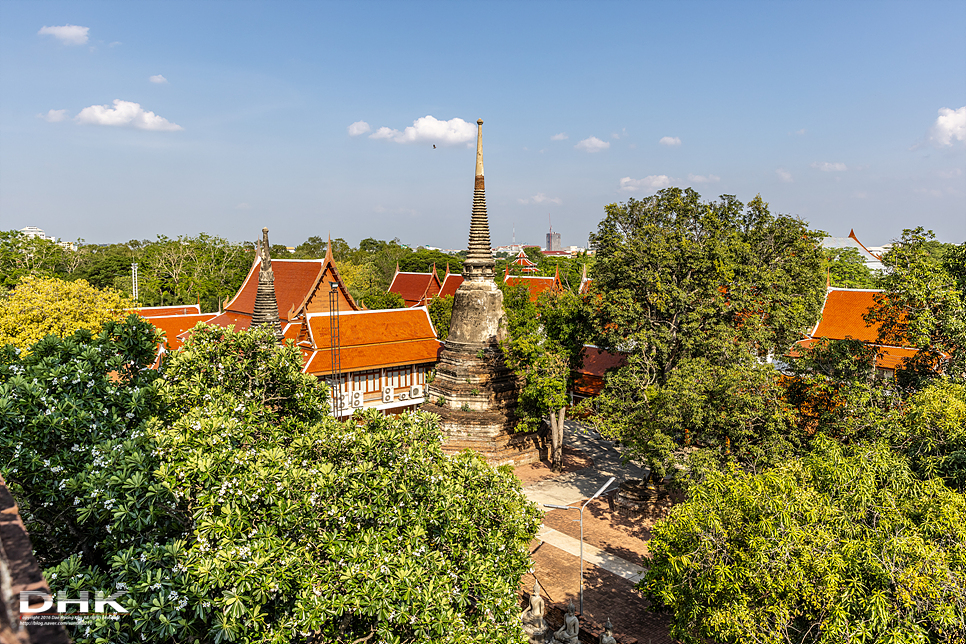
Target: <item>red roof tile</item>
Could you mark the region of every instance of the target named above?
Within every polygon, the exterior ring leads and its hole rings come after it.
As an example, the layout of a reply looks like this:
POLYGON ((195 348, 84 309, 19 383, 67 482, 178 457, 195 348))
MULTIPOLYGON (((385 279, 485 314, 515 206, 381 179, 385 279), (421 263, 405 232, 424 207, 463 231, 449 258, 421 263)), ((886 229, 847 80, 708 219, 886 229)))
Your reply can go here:
POLYGON ((623 354, 610 352, 590 345, 585 345, 582 350, 581 354, 583 359, 582 366, 576 371, 580 373, 599 376, 603 376, 607 370, 623 367, 627 364, 627 357, 623 354))
POLYGON ((573 389, 574 393, 584 396, 596 396, 603 390, 605 373, 609 370, 619 368, 626 365, 626 356, 604 350, 591 346, 585 346, 582 351, 583 361, 582 365, 575 373, 573 389))
POLYGON ((885 369, 894 369, 905 358, 912 357, 917 353, 917 349, 877 344, 879 324, 868 325, 863 317, 875 304, 875 296, 883 292, 878 290, 838 289, 830 289, 825 300, 820 320, 808 338, 798 341, 788 353, 789 358, 801 356, 800 350, 813 346, 819 339, 826 338, 834 340, 851 339, 862 341, 878 351, 876 366, 885 369))
POLYGON ((440 297, 449 296, 454 296, 459 287, 463 284, 464 278, 461 274, 453 274, 451 273, 446 276, 439 294, 440 297))
POLYGON ((882 292, 871 290, 854 290, 832 289, 827 294, 820 320, 812 336, 834 339, 843 339, 850 338, 874 343, 878 338, 878 326, 871 326, 866 323, 863 317, 874 304, 874 296, 882 292))
MULTIPOLYGON (((421 308, 366 311, 346 313, 339 315, 342 371, 348 371, 398 365, 435 362, 442 344, 437 339, 426 309, 421 308)), ((314 351, 305 369, 309 373, 324 373, 330 370, 331 359, 330 316, 326 313, 309 315, 303 324, 302 345, 314 351)))
POLYGON ((557 290, 560 286, 554 277, 518 276, 509 275, 505 277, 505 282, 511 286, 525 285, 528 289, 530 293, 530 299, 534 301, 538 299, 539 295, 544 292, 557 290))
POLYGON ((510 264, 523 266, 525 272, 536 272, 536 264, 530 260, 522 249, 521 249, 517 256, 510 264))
POLYGON ((178 305, 150 307, 141 307, 133 309, 128 309, 130 312, 138 314, 142 317, 149 318, 172 315, 182 315, 201 314, 200 305, 197 304, 193 305, 178 305))
POLYGON ((175 350, 183 346, 184 338, 180 337, 183 333, 192 329, 200 322, 208 322, 217 316, 212 313, 204 314, 147 316, 142 313, 143 317, 158 329, 165 333, 166 344, 170 350, 175 350))
POLYGON ((427 299, 439 294, 440 286, 439 281, 435 273, 397 272, 387 291, 399 294, 408 306, 423 305, 427 299))
MULTIPOLYGON (((272 266, 274 277, 274 283, 280 318, 288 321, 290 310, 298 308, 313 290, 324 265, 324 260, 298 260, 272 259, 272 266)), ((257 291, 260 262, 257 258, 239 291, 225 307, 225 311, 251 315, 254 310, 254 304, 257 291)))
POLYGON ((232 325, 236 331, 246 330, 250 327, 252 320, 252 314, 239 313, 232 311, 227 311, 208 320, 208 324, 225 328, 232 325))
MULTIPOLYGON (((431 363, 437 361, 442 344, 434 339, 389 344, 348 347, 343 347, 339 353, 342 372, 356 371, 414 364, 431 363)), ((331 372, 331 352, 327 350, 313 351, 303 371, 310 374, 325 374, 331 372)))

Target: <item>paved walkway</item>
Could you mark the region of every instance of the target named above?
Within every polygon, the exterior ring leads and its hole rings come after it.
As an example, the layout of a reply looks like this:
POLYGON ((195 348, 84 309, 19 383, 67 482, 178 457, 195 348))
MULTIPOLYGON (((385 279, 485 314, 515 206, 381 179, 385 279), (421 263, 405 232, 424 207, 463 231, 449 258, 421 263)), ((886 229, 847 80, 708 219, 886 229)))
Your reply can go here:
MULTIPOLYGON (((569 505, 589 499, 612 476, 617 477, 609 489, 615 489, 625 478, 643 478, 644 470, 632 462, 622 466, 619 452, 612 441, 605 440, 591 428, 571 420, 565 421, 564 444, 579 450, 594 460, 594 466, 541 481, 524 488, 525 495, 545 511, 551 510, 543 504, 569 505)), ((643 568, 584 542, 584 560, 635 583, 641 579, 643 568)), ((581 553, 579 540, 542 525, 536 538, 576 557, 581 553)))
MULTIPOLYGON (((624 559, 606 552, 592 545, 583 543, 583 562, 592 564, 618 575, 634 584, 638 583, 642 578, 644 572, 643 568, 624 559)), ((537 533, 536 538, 545 543, 552 545, 569 554, 576 557, 580 556, 580 541, 553 529, 542 526, 537 533)))
POLYGON ((615 489, 625 478, 643 478, 644 470, 635 464, 621 465, 620 455, 613 442, 603 439, 592 428, 571 420, 565 421, 564 444, 579 450, 594 460, 594 466, 541 481, 525 488, 524 491, 528 498, 542 507, 546 503, 561 505, 567 505, 590 498, 612 475, 618 479, 610 486, 615 489))

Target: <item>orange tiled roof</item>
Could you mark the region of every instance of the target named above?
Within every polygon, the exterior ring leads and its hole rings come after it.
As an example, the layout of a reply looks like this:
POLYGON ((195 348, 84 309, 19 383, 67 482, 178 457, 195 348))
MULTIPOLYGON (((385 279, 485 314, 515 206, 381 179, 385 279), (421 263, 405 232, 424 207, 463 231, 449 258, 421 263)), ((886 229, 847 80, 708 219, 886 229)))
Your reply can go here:
POLYGON ((539 295, 544 292, 559 290, 559 285, 557 281, 554 277, 520 276, 515 276, 509 275, 505 277, 505 282, 511 286, 525 285, 528 289, 530 294, 530 299, 534 301, 538 299, 539 295))
POLYGON ((163 316, 201 314, 200 305, 197 304, 193 305, 178 305, 150 307, 141 307, 127 310, 142 317, 149 318, 163 316))
POLYGON ((142 313, 141 317, 143 317, 158 329, 165 333, 166 344, 170 350, 175 350, 181 347, 184 341, 182 334, 192 329, 200 322, 208 322, 217 315, 212 313, 202 314, 176 315, 147 316, 142 313))
POLYGON ((573 391, 577 394, 585 396, 594 396, 600 393, 604 386, 604 375, 609 370, 622 367, 627 364, 626 355, 611 352, 586 344, 582 351, 583 361, 582 365, 575 373, 573 391))
MULTIPOLYGON (((398 366, 436 362, 441 345, 436 339, 409 342, 400 344, 342 347, 340 355, 341 372, 358 371, 398 366)), ((312 352, 303 371, 310 374, 325 374, 331 372, 331 354, 329 350, 320 350, 312 352)))
MULTIPOLYGON (((390 366, 435 362, 442 344, 438 341, 426 307, 404 309, 364 311, 344 313, 339 316, 341 365, 343 371, 380 368, 390 366)), ((331 367, 330 315, 326 312, 307 316, 299 333, 300 346, 313 352, 304 369, 308 373, 327 373, 331 367)))
MULTIPOLYGON (((917 349, 880 345, 872 343, 868 343, 870 347, 877 350, 877 354, 875 360, 875 366, 884 369, 895 369, 901 362, 904 359, 913 357, 918 351, 917 349)), ((793 358, 802 356, 801 350, 810 348, 818 342, 820 338, 808 338, 795 343, 787 355, 793 358)))
POLYGON ((451 273, 446 275, 446 276, 439 294, 440 297, 449 296, 455 296, 456 291, 462 284, 464 280, 463 276, 460 274, 455 274, 451 273))
MULTIPOLYGON (((284 321, 289 319, 289 311, 298 308, 312 291, 324 265, 324 260, 308 260, 272 259, 272 265, 276 297, 280 318, 284 321)), ((225 307, 226 312, 242 313, 252 316, 257 290, 260 261, 256 258, 246 279, 239 291, 225 307)))
POLYGON ((788 353, 789 357, 799 357, 801 349, 812 347, 819 339, 825 338, 835 340, 852 339, 862 341, 878 351, 875 363, 878 368, 893 369, 904 359, 914 356, 918 351, 913 348, 877 344, 878 338, 879 324, 867 324, 863 317, 875 304, 874 297, 884 291, 878 290, 850 289, 829 289, 823 307, 820 320, 808 338, 796 342, 788 353))
POLYGON ((835 339, 843 339, 850 338, 867 342, 875 342, 878 338, 878 325, 868 325, 862 317, 874 306, 874 296, 882 292, 878 290, 832 289, 827 293, 820 320, 811 336, 835 339))
POLYGON ((247 330, 250 326, 252 321, 252 314, 240 313, 233 311, 226 311, 206 321, 208 324, 225 328, 229 326, 234 326, 235 331, 247 330))
POLYGON ((628 363, 625 354, 615 353, 589 345, 585 345, 582 350, 581 354, 583 359, 582 365, 576 372, 583 373, 592 375, 603 376, 605 372, 611 369, 623 367, 628 363))
POLYGON ((438 278, 434 272, 430 273, 402 272, 397 271, 387 291, 399 294, 408 306, 423 305, 427 299, 439 294, 440 286, 438 278))

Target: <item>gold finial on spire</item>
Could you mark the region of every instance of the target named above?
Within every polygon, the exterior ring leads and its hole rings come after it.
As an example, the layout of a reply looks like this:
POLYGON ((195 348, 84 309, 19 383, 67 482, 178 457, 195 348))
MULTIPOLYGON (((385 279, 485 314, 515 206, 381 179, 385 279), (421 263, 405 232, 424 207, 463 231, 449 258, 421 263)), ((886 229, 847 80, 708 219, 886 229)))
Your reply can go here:
POLYGON ((271 265, 270 248, 268 236, 269 229, 265 226, 262 230, 262 239, 259 245, 259 254, 261 261, 261 270, 266 271, 271 270, 271 265))
POLYGON ((483 120, 479 118, 477 122, 478 126, 477 147, 476 172, 476 176, 481 178, 484 174, 483 165, 482 142, 482 128, 483 120))

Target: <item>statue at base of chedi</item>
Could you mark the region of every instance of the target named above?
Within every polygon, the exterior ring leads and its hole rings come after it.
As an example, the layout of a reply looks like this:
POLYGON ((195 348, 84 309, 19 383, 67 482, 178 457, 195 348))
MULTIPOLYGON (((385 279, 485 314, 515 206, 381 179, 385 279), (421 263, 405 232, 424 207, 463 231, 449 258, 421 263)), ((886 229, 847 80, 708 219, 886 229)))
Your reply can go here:
POLYGON ((568 611, 564 617, 564 622, 561 628, 554 633, 553 642, 563 644, 578 644, 579 625, 579 621, 575 613, 575 608, 572 599, 569 603, 568 611))
POLYGON ((545 605, 540 595, 540 589, 539 582, 535 580, 533 592, 530 598, 530 605, 521 615, 524 631, 528 635, 530 644, 545 644, 548 629, 548 625, 544 619, 545 611, 545 605))
POLYGON ((605 625, 605 632, 601 634, 599 640, 599 644, 617 644, 617 640, 613 636, 613 626, 611 622, 608 617, 608 619, 605 625))

